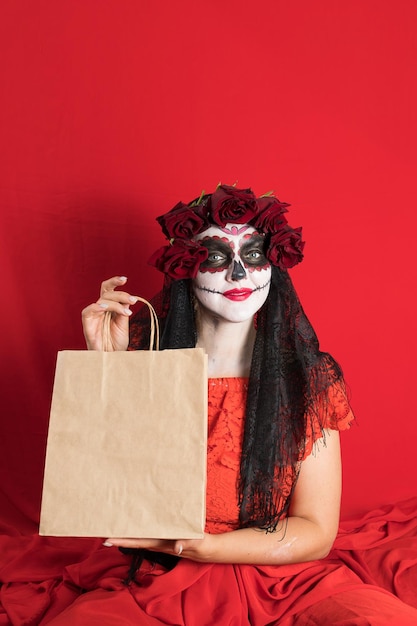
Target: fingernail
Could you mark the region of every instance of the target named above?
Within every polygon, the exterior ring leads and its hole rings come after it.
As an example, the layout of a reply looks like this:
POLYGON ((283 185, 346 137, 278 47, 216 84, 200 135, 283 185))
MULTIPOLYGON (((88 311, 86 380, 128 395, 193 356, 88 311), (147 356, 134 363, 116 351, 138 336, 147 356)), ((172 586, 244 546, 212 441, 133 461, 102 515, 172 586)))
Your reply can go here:
POLYGON ((100 303, 99 306, 104 309, 107 309, 109 305, 105 303, 100 303))
POLYGON ((127 278, 126 276, 121 276, 120 275, 119 280, 124 282, 125 280, 126 282, 127 278))
POLYGON ((132 313, 132 311, 130 309, 126 308, 125 307, 124 312, 125 314, 130 316, 132 313))
POLYGON ((130 302, 134 304, 138 301, 137 297, 131 296, 130 295, 129 300, 130 302))
POLYGON ((113 545, 112 543, 108 541, 104 541, 102 545, 106 547, 112 547, 113 545))

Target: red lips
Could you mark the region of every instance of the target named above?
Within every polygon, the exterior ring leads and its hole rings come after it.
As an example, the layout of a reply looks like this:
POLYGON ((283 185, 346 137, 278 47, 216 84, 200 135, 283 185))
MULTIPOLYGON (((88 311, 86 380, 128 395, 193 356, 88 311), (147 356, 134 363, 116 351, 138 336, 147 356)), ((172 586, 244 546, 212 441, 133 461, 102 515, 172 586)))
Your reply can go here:
POLYGON ((223 293, 222 295, 227 298, 234 301, 241 301, 245 300, 250 297, 250 296, 253 292, 253 290, 249 289, 232 289, 234 290, 229 290, 223 293))

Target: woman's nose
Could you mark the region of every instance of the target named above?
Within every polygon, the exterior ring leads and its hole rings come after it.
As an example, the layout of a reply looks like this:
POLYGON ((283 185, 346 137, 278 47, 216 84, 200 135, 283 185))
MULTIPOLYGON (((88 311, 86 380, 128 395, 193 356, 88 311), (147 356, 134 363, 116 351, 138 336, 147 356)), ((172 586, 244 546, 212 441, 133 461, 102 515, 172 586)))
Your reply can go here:
POLYGON ((246 272, 243 266, 240 261, 238 261, 234 260, 229 270, 229 275, 230 279, 234 281, 238 281, 244 279, 246 276, 246 272))

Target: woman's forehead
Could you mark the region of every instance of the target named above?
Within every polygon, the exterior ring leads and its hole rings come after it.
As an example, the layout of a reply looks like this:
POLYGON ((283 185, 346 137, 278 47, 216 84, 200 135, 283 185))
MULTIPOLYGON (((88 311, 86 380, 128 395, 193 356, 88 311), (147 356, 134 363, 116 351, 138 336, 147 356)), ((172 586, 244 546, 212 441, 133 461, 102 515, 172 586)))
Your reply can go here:
POLYGON ((217 226, 211 226, 207 229, 197 235, 194 239, 199 240, 207 238, 215 238, 228 239, 231 241, 236 242, 243 241, 253 234, 258 232, 252 225, 246 224, 227 224, 223 227, 217 226))

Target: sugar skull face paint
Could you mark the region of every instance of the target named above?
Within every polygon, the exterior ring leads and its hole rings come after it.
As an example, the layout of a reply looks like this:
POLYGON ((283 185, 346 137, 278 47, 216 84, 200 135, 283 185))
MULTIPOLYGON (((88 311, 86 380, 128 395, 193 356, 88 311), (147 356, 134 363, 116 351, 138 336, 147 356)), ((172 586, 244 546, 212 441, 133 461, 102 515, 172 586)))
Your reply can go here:
POLYGON ((201 264, 197 277, 192 281, 195 295, 200 304, 207 310, 228 321, 237 322, 249 319, 259 310, 264 303, 269 293, 271 274, 271 267, 264 254, 264 239, 253 226, 238 224, 228 224, 223 228, 212 226, 195 238, 208 249, 208 259, 201 264))

